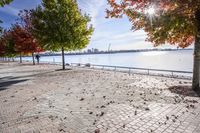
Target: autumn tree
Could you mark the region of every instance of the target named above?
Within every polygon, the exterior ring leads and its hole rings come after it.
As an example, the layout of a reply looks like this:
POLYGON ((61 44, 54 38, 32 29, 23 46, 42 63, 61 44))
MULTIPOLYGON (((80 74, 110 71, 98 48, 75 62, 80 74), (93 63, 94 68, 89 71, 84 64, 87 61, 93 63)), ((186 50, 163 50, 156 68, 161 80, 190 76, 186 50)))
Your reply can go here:
POLYGON ((107 10, 107 17, 112 17, 119 18, 126 14, 133 26, 131 30, 137 30, 142 29, 147 32, 147 40, 152 42, 156 46, 168 43, 173 45, 177 45, 179 47, 184 48, 194 43, 194 57, 193 78, 192 87, 194 91, 200 92, 199 81, 200 79, 199 74, 200 74, 199 70, 200 66, 200 0, 153 0, 155 1, 149 0, 121 0, 121 2, 114 0, 107 0, 111 8, 107 10))
POLYGON ((0 38, 0 57, 4 57, 5 50, 5 46, 2 40, 2 38, 0 38))
POLYGON ((1 36, 0 41, 0 56, 5 57, 15 57, 17 55, 17 51, 15 49, 14 39, 13 36, 12 36, 10 31, 4 30, 1 36))
POLYGON ((88 15, 83 15, 78 8, 78 6, 76 0, 42 0, 42 6, 38 6, 36 9, 32 11, 32 15, 33 19, 32 23, 33 27, 32 31, 41 44, 44 49, 48 50, 57 51, 61 50, 62 52, 62 59, 63 69, 65 69, 65 64, 64 51, 77 50, 86 47, 89 42, 91 34, 92 34, 93 30, 92 26, 89 27, 88 24, 90 21, 90 19, 88 15))
MULTIPOLYGON (((39 47, 38 42, 32 35, 32 34, 25 29, 26 28, 19 26, 21 25, 15 24, 11 29, 11 34, 14 40, 15 48, 15 49, 19 54, 20 52, 20 58, 21 56, 21 54, 27 54, 31 53, 32 55, 33 60, 33 64, 35 65, 34 54, 34 52, 39 52, 43 50, 39 47)), ((20 60, 21 63, 21 58, 20 60)))
POLYGON ((3 33, 1 33, 0 40, 0 57, 4 57, 6 52, 6 44, 4 40, 3 33))

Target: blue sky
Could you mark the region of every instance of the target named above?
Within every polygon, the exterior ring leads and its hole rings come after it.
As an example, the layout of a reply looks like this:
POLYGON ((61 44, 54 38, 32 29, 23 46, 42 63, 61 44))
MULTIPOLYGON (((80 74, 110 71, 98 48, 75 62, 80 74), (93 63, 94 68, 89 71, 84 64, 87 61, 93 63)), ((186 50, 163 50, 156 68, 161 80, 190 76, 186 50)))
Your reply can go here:
MULTIPOLYGON (((108 6, 106 0, 78 0, 78 4, 82 11, 88 13, 92 18, 91 24, 92 23, 95 29, 94 33, 92 36, 91 41, 87 48, 85 49, 92 48, 97 48, 101 50, 107 50, 110 43, 111 45, 111 50, 132 49, 140 49, 153 48, 152 44, 150 42, 146 42, 145 40, 146 36, 145 32, 141 30, 139 31, 134 32, 129 29, 131 29, 131 25, 127 18, 125 17, 121 19, 107 19, 105 18, 106 14, 105 11, 108 6)), ((34 8, 41 3, 41 0, 14 0, 10 5, 6 5, 4 8, 0 8, 0 19, 4 21, 5 22, 1 25, 6 28, 7 28, 13 23, 15 23, 15 21, 20 10, 25 9, 30 9, 34 8)), ((164 45, 161 46, 157 48, 176 48, 176 46, 164 45)))

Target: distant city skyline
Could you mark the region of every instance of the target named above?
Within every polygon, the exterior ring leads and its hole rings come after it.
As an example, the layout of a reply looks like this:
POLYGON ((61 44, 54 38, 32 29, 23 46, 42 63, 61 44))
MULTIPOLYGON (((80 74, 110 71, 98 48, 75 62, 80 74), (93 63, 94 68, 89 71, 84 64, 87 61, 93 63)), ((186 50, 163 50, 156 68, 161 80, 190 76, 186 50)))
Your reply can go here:
MULTIPOLYGON (((105 11, 107 7, 108 9, 107 0, 78 0, 78 4, 80 9, 85 13, 89 14, 92 19, 91 24, 94 26, 95 30, 90 43, 84 50, 95 48, 99 49, 100 50, 107 50, 110 44, 110 49, 115 50, 141 49, 150 49, 154 48, 152 44, 153 43, 147 42, 145 41, 146 37, 146 33, 142 30, 139 30, 134 32, 130 30, 131 28, 131 24, 127 18, 128 17, 124 17, 120 19, 105 19, 106 13, 105 11)), ((24 3, 20 2, 23 0, 14 0, 10 5, 6 5, 4 8, 0 8, 0 18, 5 23, 1 24, 4 28, 8 28, 13 24, 14 24, 18 16, 17 16, 20 10, 27 9, 32 9, 34 8, 41 3, 41 0, 26 0, 22 2, 24 3)), ((163 45, 155 48, 176 48, 176 46, 174 46, 167 44, 169 45, 163 45)), ((190 46, 190 48, 192 47, 194 46, 190 46)))

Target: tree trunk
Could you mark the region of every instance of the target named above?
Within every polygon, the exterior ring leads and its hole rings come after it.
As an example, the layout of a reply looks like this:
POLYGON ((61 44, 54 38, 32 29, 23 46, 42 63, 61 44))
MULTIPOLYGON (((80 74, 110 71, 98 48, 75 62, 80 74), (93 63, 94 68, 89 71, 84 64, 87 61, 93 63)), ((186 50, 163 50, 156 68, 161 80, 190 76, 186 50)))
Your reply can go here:
POLYGON ((64 48, 62 46, 62 60, 63 70, 65 70, 65 57, 64 52, 64 48))
POLYGON ((197 33, 195 37, 194 52, 194 59, 193 74, 192 89, 197 92, 200 93, 200 88, 199 83, 200 77, 199 73, 200 75, 200 10, 198 10, 195 14, 197 26, 197 33))
POLYGON ((35 61, 34 54, 33 52, 32 55, 33 65, 35 65, 35 61))
POLYGON ((20 51, 20 63, 22 63, 22 55, 20 51))

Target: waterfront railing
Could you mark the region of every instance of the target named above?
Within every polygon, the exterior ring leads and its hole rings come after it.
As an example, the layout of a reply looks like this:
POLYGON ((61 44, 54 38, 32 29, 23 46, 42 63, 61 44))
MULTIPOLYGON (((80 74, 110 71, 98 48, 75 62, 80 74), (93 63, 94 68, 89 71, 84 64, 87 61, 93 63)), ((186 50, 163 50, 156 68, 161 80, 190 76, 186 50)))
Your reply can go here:
MULTIPOLYGON (((182 71, 172 70, 154 69, 147 68, 129 67, 121 66, 105 65, 101 65, 86 63, 87 64, 79 63, 74 63, 68 64, 69 63, 65 64, 71 67, 81 67, 93 69, 107 70, 117 72, 124 72, 130 74, 128 75, 135 74, 142 74, 156 76, 161 76, 177 78, 192 79, 192 72, 188 71, 182 71)), ((54 64, 61 65, 61 62, 58 62, 40 61, 40 63, 50 64, 54 64)), ((14 61, 14 59, 13 58, 9 58, 5 59, 6 58, 0 58, 0 60, 9 61, 14 61)), ((33 62, 30 60, 22 60, 28 62, 33 62)))
POLYGON ((83 67, 95 69, 107 70, 111 70, 117 72, 117 71, 124 72, 128 73, 129 75, 132 74, 139 74, 152 75, 167 76, 177 78, 187 78, 191 79, 192 77, 192 72, 188 71, 184 71, 170 70, 154 69, 146 68, 130 67, 119 66, 105 65, 100 65, 92 64, 86 63, 88 64, 75 63, 71 63, 71 66, 74 67, 83 67))

